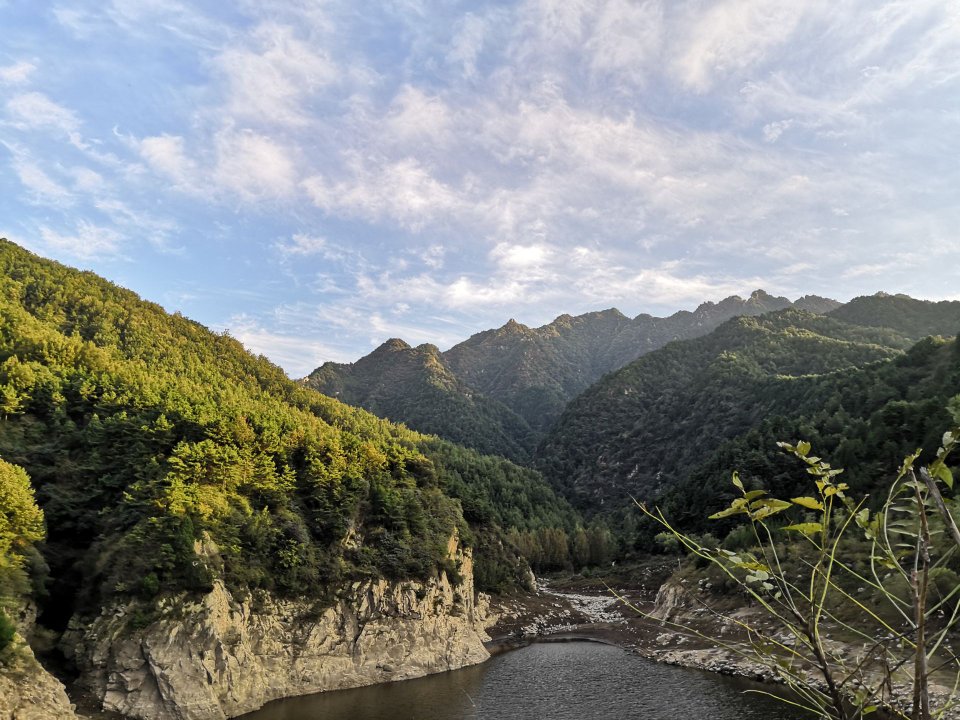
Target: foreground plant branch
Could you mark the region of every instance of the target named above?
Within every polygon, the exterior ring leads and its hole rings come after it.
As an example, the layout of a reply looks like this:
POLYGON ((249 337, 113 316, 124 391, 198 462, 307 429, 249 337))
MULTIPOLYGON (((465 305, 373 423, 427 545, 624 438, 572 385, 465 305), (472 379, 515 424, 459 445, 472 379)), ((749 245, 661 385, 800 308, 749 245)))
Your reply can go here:
MULTIPOLYGON (((778 445, 803 463, 817 492, 787 500, 770 497, 764 489, 748 489, 736 472, 731 480, 739 493, 730 506, 710 516, 712 520, 733 516, 745 519, 752 530, 753 548, 739 552, 704 545, 701 540, 674 527, 659 509, 639 504, 644 513, 674 537, 688 554, 717 568, 760 609, 755 621, 723 614, 702 603, 713 615, 745 632, 748 643, 721 642, 682 622, 655 619, 762 665, 789 688, 789 703, 826 719, 857 720, 880 710, 903 720, 930 720, 942 718, 957 705, 957 690, 960 685, 960 660, 948 646, 960 620, 960 583, 943 592, 934 578, 956 578, 949 566, 960 550, 960 532, 940 487, 952 490, 954 478, 946 462, 958 441, 958 431, 947 432, 932 464, 915 469, 920 450, 906 457, 881 507, 871 512, 866 497, 854 499, 847 484, 838 479, 844 471, 811 454, 809 442, 778 445), (869 574, 843 555, 865 540, 869 548, 869 574), (801 512, 806 515, 797 521, 784 523, 784 517, 801 512), (828 640, 828 631, 842 634, 842 642, 828 640), (931 693, 932 685, 947 689, 931 693)), ((653 616, 625 603, 641 614, 653 616)))

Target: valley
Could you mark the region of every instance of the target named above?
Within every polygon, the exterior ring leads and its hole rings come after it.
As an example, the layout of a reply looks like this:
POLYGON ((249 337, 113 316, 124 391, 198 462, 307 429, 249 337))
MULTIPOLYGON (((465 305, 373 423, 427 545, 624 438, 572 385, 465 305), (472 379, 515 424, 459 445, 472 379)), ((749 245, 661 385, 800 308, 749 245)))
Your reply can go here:
MULTIPOLYGON (((846 532, 836 522, 811 520, 835 499, 870 498, 835 512, 864 527, 868 540, 836 536, 852 577, 826 586, 841 593, 823 625, 852 639, 824 645, 842 668, 870 648, 854 635, 866 632, 840 605, 849 597, 886 628, 883 587, 869 579, 871 523, 891 473, 912 453, 942 482, 947 513, 953 513, 950 427, 960 422, 960 304, 880 294, 843 303, 807 296, 794 302, 759 291, 660 318, 606 311, 558 319, 536 330, 512 321, 445 350, 392 339, 353 364, 326 364, 298 382, 224 333, 218 335, 100 278, 42 259, 5 240, 0 245, 4 298, 0 307, 0 455, 3 459, 2 594, 4 711, 16 718, 76 716, 61 680, 83 707, 146 720, 226 720, 284 698, 419 677, 483 663, 494 652, 542 639, 597 638, 658 661, 766 680, 783 679, 768 655, 745 661, 735 649, 787 635, 761 611, 771 600, 751 582, 797 591, 791 574, 822 566, 790 529, 846 532), (729 516, 741 510, 754 524, 786 509, 792 520, 763 525, 784 569, 773 568, 766 545, 729 516), (822 461, 809 447, 846 469, 842 488, 822 461), (815 470, 821 499, 806 497, 815 470), (678 528, 656 521, 655 506, 678 528), (805 442, 778 452, 777 442, 805 442)), ((951 601, 957 571, 948 530, 930 542, 936 609, 951 601)), ((940 641, 953 642, 952 622, 932 619, 940 641)), ((931 681, 931 697, 943 704, 944 690, 931 681)), ((897 643, 882 641, 883 652, 898 658, 897 643)), ((931 504, 930 523, 944 522, 931 504)))

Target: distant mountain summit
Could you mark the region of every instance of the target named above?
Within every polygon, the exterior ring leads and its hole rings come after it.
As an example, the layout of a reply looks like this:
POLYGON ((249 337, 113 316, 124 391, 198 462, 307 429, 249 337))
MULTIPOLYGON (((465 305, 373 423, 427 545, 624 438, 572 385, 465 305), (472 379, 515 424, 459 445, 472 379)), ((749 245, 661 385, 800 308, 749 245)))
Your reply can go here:
POLYGON ((543 327, 531 328, 511 318, 502 327, 482 331, 441 354, 434 345, 412 348, 402 340, 390 339, 369 355, 351 364, 325 363, 303 381, 322 392, 405 424, 418 431, 434 433, 480 450, 525 461, 568 403, 601 377, 674 340, 695 338, 706 334, 733 317, 758 315, 791 307, 819 314, 837 309, 840 302, 810 295, 793 302, 758 289, 745 298, 733 295, 718 302, 704 302, 692 311, 680 311, 662 319, 645 313, 631 319, 615 308, 573 316, 565 313, 543 327))
POLYGON ((917 339, 932 335, 956 336, 960 331, 960 301, 942 301, 936 302, 916 299, 902 294, 892 295, 880 292, 874 295, 858 297, 830 312, 831 316, 844 321, 864 326, 883 327, 894 329, 909 337, 917 339))
POLYGON ((430 343, 414 347, 395 337, 385 342, 371 353, 352 364, 326 363, 308 376, 304 383, 349 404, 362 407, 377 415, 403 423, 421 432, 435 434, 474 448, 484 453, 499 455, 522 462, 529 462, 537 439, 528 424, 508 407, 473 390, 452 372, 438 348, 430 343))

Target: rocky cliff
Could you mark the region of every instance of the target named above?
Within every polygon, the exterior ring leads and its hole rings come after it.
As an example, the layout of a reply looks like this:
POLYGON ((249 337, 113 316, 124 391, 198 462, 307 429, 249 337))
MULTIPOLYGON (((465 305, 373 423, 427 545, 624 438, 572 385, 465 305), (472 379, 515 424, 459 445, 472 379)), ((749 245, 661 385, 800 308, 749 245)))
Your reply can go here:
POLYGON ((19 636, 14 641, 18 645, 15 655, 0 661, 0 720, 76 720, 76 716, 62 684, 44 669, 35 658, 32 652, 19 636))
POLYGON ((31 649, 23 638, 31 634, 36 618, 36 607, 31 603, 25 603, 14 615, 18 632, 9 648, 0 654, 0 720, 77 720, 63 685, 37 661, 31 649))
POLYGON ((471 554, 459 549, 454 538, 449 551, 460 567, 460 582, 454 582, 444 573, 426 583, 369 581, 343 588, 336 602, 322 607, 306 601, 286 601, 262 595, 241 601, 217 581, 212 592, 197 601, 171 596, 160 602, 158 618, 139 629, 131 622, 131 607, 111 607, 91 623, 74 622, 65 643, 81 671, 81 682, 101 700, 104 708, 147 720, 221 720, 246 713, 279 698, 411 678, 482 662, 489 656, 483 645, 486 598, 475 603, 471 554))

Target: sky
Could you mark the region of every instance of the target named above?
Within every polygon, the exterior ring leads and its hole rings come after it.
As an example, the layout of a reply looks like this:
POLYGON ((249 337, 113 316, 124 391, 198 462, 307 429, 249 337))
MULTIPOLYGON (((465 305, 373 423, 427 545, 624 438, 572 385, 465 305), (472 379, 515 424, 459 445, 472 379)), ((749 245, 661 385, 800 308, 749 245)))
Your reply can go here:
POLYGON ((327 360, 352 361, 391 337, 446 347, 511 318, 535 327, 559 316, 615 307, 628 314, 666 314, 758 288, 795 298, 810 292, 843 300, 881 290, 932 299, 960 299, 960 0, 492 0, 207 0, 0 0, 0 234, 46 257, 96 272, 150 300, 236 337, 298 378, 327 360))

